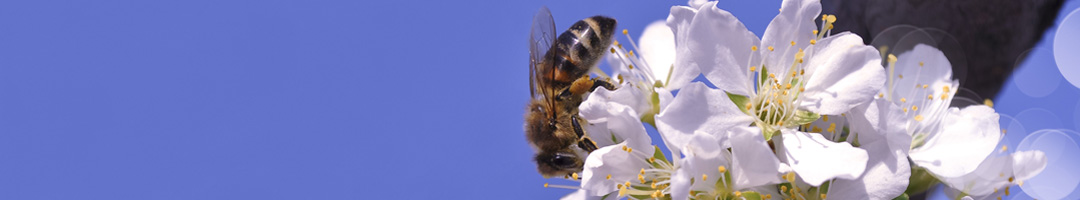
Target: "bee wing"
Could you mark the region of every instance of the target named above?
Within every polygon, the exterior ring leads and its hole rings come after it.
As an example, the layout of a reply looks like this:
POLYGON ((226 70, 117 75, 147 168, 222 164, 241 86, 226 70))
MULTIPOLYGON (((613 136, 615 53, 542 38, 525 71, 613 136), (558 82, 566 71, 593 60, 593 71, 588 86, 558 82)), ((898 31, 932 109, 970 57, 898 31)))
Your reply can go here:
POLYGON ((539 76, 544 73, 538 72, 540 65, 547 53, 555 39, 555 28, 552 16, 548 8, 544 6, 535 14, 532 22, 529 42, 530 60, 530 93, 532 98, 542 98, 537 96, 538 93, 547 96, 537 85, 542 80, 539 76))

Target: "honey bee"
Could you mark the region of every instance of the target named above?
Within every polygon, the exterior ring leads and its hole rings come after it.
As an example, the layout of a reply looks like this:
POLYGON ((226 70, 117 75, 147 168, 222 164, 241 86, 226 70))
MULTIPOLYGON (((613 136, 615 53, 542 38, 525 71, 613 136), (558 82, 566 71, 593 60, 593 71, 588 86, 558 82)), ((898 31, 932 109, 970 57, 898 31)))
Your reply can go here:
POLYGON ((578 107, 584 100, 585 94, 601 87, 612 91, 616 88, 609 80, 600 78, 590 78, 588 73, 598 62, 612 42, 616 23, 615 19, 603 16, 594 16, 578 21, 556 38, 553 20, 549 10, 543 6, 534 17, 530 35, 530 90, 532 99, 528 104, 525 116, 525 127, 526 137, 537 152, 534 159, 538 166, 538 171, 545 177, 565 176, 582 171, 586 155, 598 148, 585 132, 582 125, 588 123, 578 115, 578 107))

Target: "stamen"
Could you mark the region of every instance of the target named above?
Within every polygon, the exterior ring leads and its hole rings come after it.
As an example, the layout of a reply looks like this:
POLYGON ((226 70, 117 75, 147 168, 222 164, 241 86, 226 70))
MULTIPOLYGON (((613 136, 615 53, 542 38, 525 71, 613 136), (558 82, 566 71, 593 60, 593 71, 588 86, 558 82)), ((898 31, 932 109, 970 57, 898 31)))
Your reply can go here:
POLYGON ((703 181, 707 181, 708 176, 706 175, 708 174, 702 174, 702 179, 703 181))
POLYGON ((718 170, 721 174, 726 173, 726 167, 724 166, 720 166, 719 165, 718 170))
POLYGON ((984 99, 984 105, 988 106, 989 107, 993 108, 994 105, 992 100, 990 99, 984 99))
POLYGON ((757 51, 758 49, 758 48, 756 45, 751 47, 752 51, 757 51))
POLYGON ((622 32, 624 35, 628 34, 628 30, 627 29, 623 29, 622 32))
POLYGON ((790 43, 791 43, 791 46, 795 46, 796 44, 796 42, 792 40, 790 43))
POLYGON ((918 110, 918 106, 913 105, 911 108, 912 111, 917 111, 918 110))
POLYGON ((773 46, 768 46, 767 48, 770 52, 774 50, 773 46))
MULTIPOLYGON (((816 39, 811 39, 810 42, 812 45, 816 45, 816 41, 817 43, 816 39)), ((816 29, 815 32, 817 31, 816 29)))
POLYGON ((922 121, 923 120, 923 116, 921 115, 916 115, 914 118, 914 120, 918 121, 922 121))

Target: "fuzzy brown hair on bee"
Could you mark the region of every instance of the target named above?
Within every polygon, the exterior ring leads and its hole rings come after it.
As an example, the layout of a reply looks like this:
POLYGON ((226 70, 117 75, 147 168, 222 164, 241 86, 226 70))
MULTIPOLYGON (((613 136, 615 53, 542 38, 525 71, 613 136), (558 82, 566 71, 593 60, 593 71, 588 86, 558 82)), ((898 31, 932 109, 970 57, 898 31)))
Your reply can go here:
POLYGON ((585 132, 583 126, 588 122, 578 115, 578 106, 584 101, 586 94, 600 87, 614 91, 614 85, 607 79, 589 77, 588 73, 597 63, 611 44, 617 20, 602 16, 595 16, 580 20, 556 38, 551 15, 547 8, 542 8, 534 17, 530 39, 530 86, 532 99, 528 104, 525 116, 525 127, 526 137, 537 152, 533 159, 537 164, 538 171, 545 177, 554 177, 565 176, 581 171, 587 154, 598 148, 585 132))

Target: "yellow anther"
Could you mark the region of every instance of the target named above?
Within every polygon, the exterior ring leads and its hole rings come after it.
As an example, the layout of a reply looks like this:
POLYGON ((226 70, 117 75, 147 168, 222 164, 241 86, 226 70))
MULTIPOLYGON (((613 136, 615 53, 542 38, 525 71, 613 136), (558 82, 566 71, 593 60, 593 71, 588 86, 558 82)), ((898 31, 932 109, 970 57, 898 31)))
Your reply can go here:
POLYGON ((645 169, 643 168, 641 168, 640 172, 638 173, 642 175, 645 174, 645 169))
POLYGON ((635 51, 631 50, 628 52, 628 56, 633 57, 634 56, 634 52, 635 51))
POLYGON ((888 56, 887 61, 891 63, 897 62, 897 57, 893 54, 888 54, 888 56))
POLYGON ((610 180, 612 176, 611 174, 608 174, 606 177, 607 180, 610 180))
POLYGON ((813 129, 812 127, 811 132, 821 133, 819 132, 823 131, 818 127, 817 126, 813 126, 813 129))
POLYGON ((627 29, 623 29, 622 32, 624 35, 627 34, 628 34, 628 30, 627 29))
POLYGON ((799 90, 799 92, 804 92, 805 90, 805 88, 804 87, 800 87, 799 90))
POLYGON ((822 14, 821 19, 821 20, 826 21, 827 21, 827 19, 829 15, 827 14, 822 14))
POLYGON ((573 179, 579 179, 579 175, 576 173, 572 173, 571 176, 573 179))
POLYGON ((655 158, 654 157, 650 157, 648 160, 649 163, 655 163, 655 158))
POLYGON ((999 196, 995 199, 1000 200, 1002 200, 1002 198, 1003 197, 999 196))
POLYGON ((925 84, 923 85, 922 86, 923 90, 924 89, 928 88, 928 86, 929 85, 925 84))
POLYGON ((643 184, 647 181, 645 180, 643 175, 638 175, 639 182, 643 184))
POLYGON ((908 108, 903 108, 903 112, 906 112, 904 113, 908 112, 908 108))
POLYGON ((651 184, 651 188, 653 189, 657 189, 655 188, 657 187, 656 182, 652 182, 651 184))
MULTIPOLYGON (((618 196, 623 197, 624 195, 625 197, 628 192, 628 187, 626 186, 624 186, 619 188, 619 192, 618 196)), ((629 183, 628 181, 627 183, 629 183)))
POLYGON ((783 95, 788 95, 789 93, 789 91, 788 90, 784 90, 783 93, 783 95))
POLYGON ((899 100, 903 103, 906 103, 906 98, 902 98, 899 100))
POLYGON ((918 107, 914 105, 911 107, 912 112, 913 111, 917 111, 918 109, 918 107))
POLYGON ((734 194, 735 197, 741 197, 741 192, 739 191, 735 191, 734 194))
POLYGON ((549 187, 549 183, 544 183, 544 187, 546 188, 549 187))
POLYGON ((933 99, 933 95, 928 95, 928 99, 932 100, 933 99))
POLYGON ((820 194, 820 198, 822 199, 826 199, 826 194, 820 194))
POLYGON ((903 75, 901 74, 897 76, 901 79, 903 78, 903 75))
POLYGON ((805 70, 801 69, 800 68, 799 75, 804 75, 805 74, 805 70))
POLYGON ((924 62, 920 61, 919 64, 920 67, 924 66, 924 62))
POLYGON ((747 111, 748 110, 751 110, 752 106, 752 104, 750 103, 746 103, 745 107, 747 111))
POLYGON ((1004 191, 1006 196, 1010 195, 1010 190, 1009 188, 1011 187, 1005 187, 1005 191, 1004 191))
POLYGON ((836 15, 828 15, 827 19, 827 23, 833 23, 838 19, 834 16, 836 15))
POLYGON ((884 94, 883 93, 879 93, 878 97, 881 98, 885 97, 884 96, 884 94))
POLYGON ((770 52, 774 50, 773 46, 768 46, 767 48, 770 52))
POLYGON ((831 133, 835 133, 836 128, 836 124, 834 123, 830 123, 829 128, 828 126, 828 130, 827 128, 826 131, 831 133))
POLYGON ((834 29, 834 25, 830 24, 827 26, 827 29, 832 30, 830 29, 834 29))
POLYGON ((623 145, 621 149, 624 151, 627 151, 628 147, 624 145, 624 147, 623 145))
POLYGON ((724 166, 719 166, 718 169, 719 172, 723 174, 724 173, 726 173, 726 167, 724 166))
MULTIPOLYGON (((815 45, 816 45, 816 41, 817 43, 816 39, 811 39, 810 42, 810 44, 815 45)), ((816 33, 816 30, 815 31, 816 33)))
POLYGON ((791 46, 795 46, 796 44, 796 42, 792 40, 790 43, 791 43, 791 46))
POLYGON ((630 65, 628 65, 629 70, 630 69, 634 69, 634 67, 631 63, 630 65))
POLYGON ((951 89, 950 86, 946 86, 948 85, 944 86, 943 87, 943 93, 949 93, 951 89))
POLYGON ((781 192, 786 191, 787 191, 787 187, 783 185, 781 185, 781 192))
POLYGON ((631 148, 627 148, 627 152, 630 153, 632 153, 633 149, 631 148))
POLYGON ((771 199, 771 194, 765 194, 764 198, 767 199, 771 199))
POLYGON ((941 94, 941 98, 942 100, 946 100, 948 96, 946 93, 942 93, 944 94, 941 94))
POLYGON ((793 172, 788 172, 788 173, 784 175, 784 179, 790 182, 794 183, 795 179, 795 173, 793 172))
POLYGON ((994 105, 992 100, 990 99, 984 99, 984 105, 988 106, 989 107, 993 108, 994 105))
POLYGON ((751 49, 753 51, 757 51, 758 49, 758 47, 756 46, 752 46, 751 49))
POLYGON ((774 73, 770 73, 768 76, 770 77, 768 78, 772 78, 775 79, 775 74, 774 73))
POLYGON ((823 121, 827 122, 829 119, 828 115, 824 115, 826 116, 822 116, 823 120, 823 121))
POLYGON ((1010 183, 1014 181, 1015 180, 1014 177, 1009 177, 1008 179, 1008 183, 1009 181, 1010 183))
POLYGON ((819 31, 818 30, 814 30, 812 31, 813 35, 818 35, 819 31))
POLYGON ((786 83, 785 85, 785 89, 791 89, 792 85, 791 83, 786 83))
POLYGON ((705 181, 707 181, 707 174, 703 174, 702 176, 702 180, 705 181))
POLYGON ((914 120, 918 121, 922 121, 923 120, 923 116, 921 115, 916 115, 914 118, 914 120))
POLYGON ((612 53, 616 53, 616 52, 615 48, 611 48, 610 51, 612 53))
MULTIPOLYGON (((1008 147, 1007 149, 1007 145, 1004 145, 1002 146, 1000 151, 1004 152, 1007 151, 1008 147)), ((1009 178, 1011 179, 1011 177, 1009 178)), ((1011 182, 1011 180, 1009 181, 1011 182)))
POLYGON ((755 72, 756 70, 756 66, 751 66, 750 69, 751 72, 755 72))

